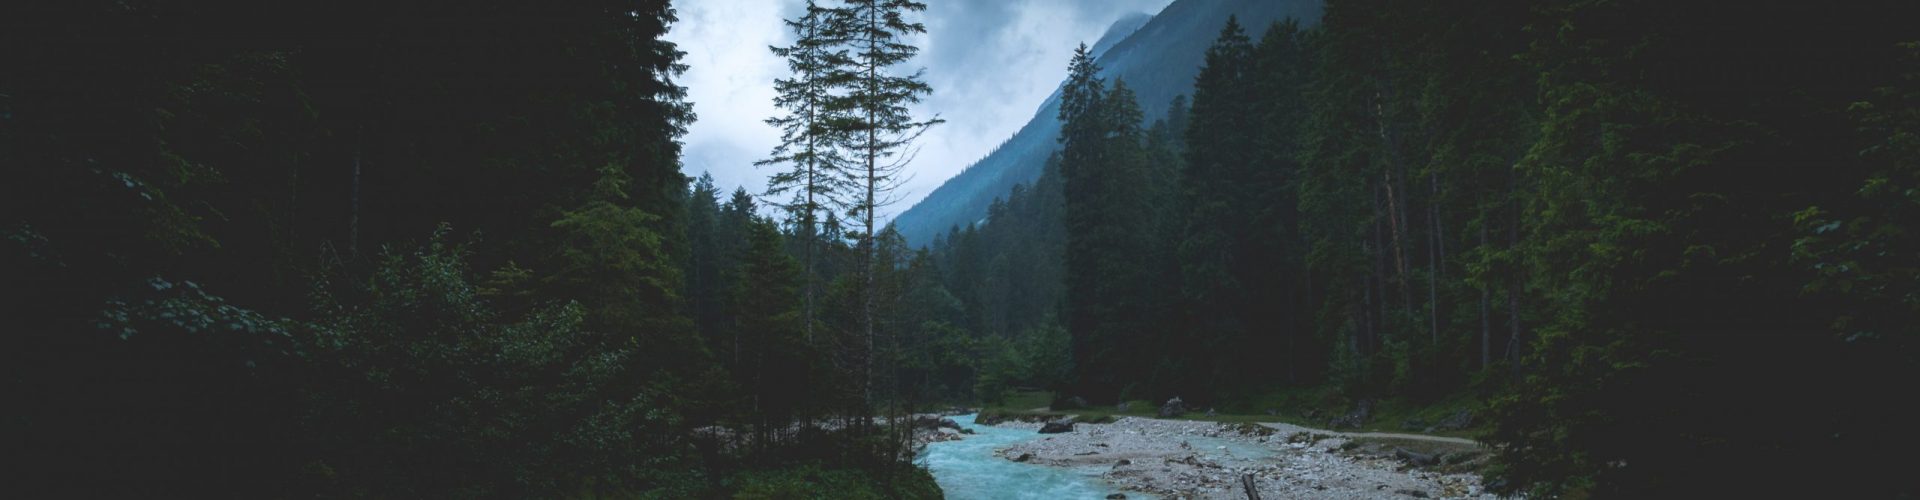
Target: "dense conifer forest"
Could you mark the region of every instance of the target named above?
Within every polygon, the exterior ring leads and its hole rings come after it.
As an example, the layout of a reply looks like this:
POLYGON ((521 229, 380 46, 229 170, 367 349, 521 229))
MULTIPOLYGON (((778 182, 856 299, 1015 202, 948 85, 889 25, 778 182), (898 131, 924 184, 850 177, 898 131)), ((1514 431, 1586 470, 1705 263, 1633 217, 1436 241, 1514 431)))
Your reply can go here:
POLYGON ((991 202, 983 219, 913 245, 886 221, 925 133, 944 121, 911 110, 935 89, 916 71, 926 5, 914 0, 812 0, 787 21, 771 126, 781 142, 758 163, 770 184, 729 189, 682 169, 681 137, 697 118, 681 83, 686 53, 664 38, 678 19, 668 0, 266 3, 261 1, 22 2, 0 8, 0 276, 6 276, 5 421, 12 491, 22 497, 349 497, 940 498, 915 414, 952 408, 1005 408, 1019 396, 1045 393, 1047 412, 1131 414, 1179 397, 1194 415, 1370 428, 1366 408, 1468 412, 1460 430, 1491 457, 1479 473, 1489 493, 1547 498, 1912 497, 1916 415, 1909 397, 1920 368, 1920 3, 1886 0, 1732 3, 1651 0, 1325 1, 1319 18, 1218 26, 1188 95, 1143 104, 1124 78, 1104 78, 1094 50, 1080 45, 1057 96, 1058 141, 1040 176, 991 202))

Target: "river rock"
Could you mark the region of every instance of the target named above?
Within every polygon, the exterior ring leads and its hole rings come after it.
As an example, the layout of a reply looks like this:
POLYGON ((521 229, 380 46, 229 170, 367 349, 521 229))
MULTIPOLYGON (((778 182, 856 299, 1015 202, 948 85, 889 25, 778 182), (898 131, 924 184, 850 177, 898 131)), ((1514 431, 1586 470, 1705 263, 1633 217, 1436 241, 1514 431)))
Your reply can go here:
POLYGON ((913 418, 913 426, 917 428, 928 429, 940 429, 944 428, 957 430, 961 428, 958 423, 951 419, 930 415, 918 415, 913 418))
POLYGON ((1331 419, 1328 423, 1328 427, 1335 429, 1350 428, 1357 428, 1365 425, 1370 421, 1373 402, 1369 399, 1361 399, 1353 411, 1345 415, 1331 419))
POLYGON ((1166 402, 1158 411, 1159 418, 1168 418, 1177 417, 1188 412, 1188 410, 1183 400, 1178 397, 1174 397, 1166 402))
POLYGON ((1128 497, 1124 494, 1119 493, 1115 493, 1106 496, 1105 498, 1109 500, 1123 500, 1128 497))
POLYGON ((1468 409, 1462 409, 1443 419, 1434 425, 1437 430, 1445 430, 1449 431, 1465 429, 1472 426, 1474 421, 1474 416, 1472 411, 1468 409))
POLYGON ((1038 432, 1042 434, 1052 434, 1072 432, 1074 423, 1070 420, 1062 420, 1045 423, 1038 432))

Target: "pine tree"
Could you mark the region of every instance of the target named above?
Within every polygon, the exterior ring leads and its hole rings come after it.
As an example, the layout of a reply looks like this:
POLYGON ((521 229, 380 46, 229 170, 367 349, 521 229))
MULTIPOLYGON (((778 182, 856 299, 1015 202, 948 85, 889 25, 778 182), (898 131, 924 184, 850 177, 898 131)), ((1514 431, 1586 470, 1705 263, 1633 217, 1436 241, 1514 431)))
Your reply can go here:
POLYGON ((1183 301, 1193 323, 1205 325, 1190 364, 1212 368, 1196 387, 1224 387, 1254 366, 1273 366, 1248 354, 1271 352, 1257 347, 1254 331, 1270 328, 1280 316, 1265 314, 1279 309, 1267 289, 1280 280, 1262 260, 1277 253, 1260 245, 1269 241, 1270 228, 1254 226, 1254 218, 1266 205, 1258 197, 1279 190, 1273 183, 1280 166, 1261 163, 1257 155, 1268 142, 1279 140, 1260 136, 1260 127, 1265 125, 1255 93, 1255 48, 1236 19, 1230 17, 1205 57, 1204 64, 1195 82, 1191 122, 1186 135, 1186 174, 1183 178, 1183 208, 1187 211, 1178 249, 1182 280, 1183 301), (1201 364, 1199 359, 1208 357, 1220 360, 1201 364))
POLYGON ((1108 305, 1101 300, 1097 256, 1101 253, 1100 242, 1092 236, 1100 223, 1097 201, 1100 179, 1095 171, 1103 160, 1105 132, 1099 117, 1107 93, 1104 82, 1098 76, 1100 69, 1085 44, 1077 48, 1069 65, 1069 76, 1062 88, 1059 120, 1062 125, 1060 163, 1063 182, 1067 305, 1067 325, 1071 338, 1075 391, 1083 396, 1102 398, 1117 391, 1112 379, 1111 367, 1104 362, 1103 318, 1108 317, 1108 305))
MULTIPOLYGON (((1261 352, 1282 352, 1285 381, 1296 384, 1313 375, 1302 371, 1302 363, 1313 358, 1303 355, 1313 343, 1304 338, 1311 325, 1303 313, 1303 297, 1308 295, 1304 269, 1305 244, 1299 232, 1300 139, 1308 111, 1304 93, 1309 84, 1307 60, 1300 27, 1294 19, 1288 19, 1270 26, 1254 52, 1250 81, 1252 128, 1257 146, 1250 156, 1251 173, 1246 177, 1248 233, 1249 254, 1265 268, 1260 274, 1247 314, 1256 334, 1250 349, 1261 352)), ((1249 361, 1255 366, 1274 366, 1264 359, 1249 361)))
POLYGON ((857 187, 850 181, 849 160, 841 153, 849 130, 835 123, 845 111, 845 101, 835 98, 831 74, 851 63, 842 34, 834 31, 835 17, 845 13, 821 7, 810 0, 800 18, 784 21, 797 37, 792 47, 771 47, 772 53, 785 59, 792 77, 775 80, 775 105, 787 111, 785 115, 767 119, 767 123, 781 129, 782 141, 774 150, 771 158, 755 162, 758 166, 791 164, 791 168, 769 177, 766 195, 774 196, 796 191, 793 202, 780 207, 797 216, 802 247, 805 331, 810 339, 814 330, 818 274, 815 268, 820 213, 843 205, 846 196, 857 187))
POLYGON ((784 251, 780 234, 771 221, 752 218, 746 224, 746 244, 739 252, 741 280, 729 291, 738 311, 731 326, 737 351, 744 352, 734 371, 735 381, 745 389, 749 402, 744 409, 750 415, 762 446, 781 440, 811 393, 810 345, 804 338, 799 288, 801 277, 792 258, 784 251))
POLYGON ((688 201, 686 228, 689 248, 688 261, 682 271, 685 278, 685 296, 693 320, 700 333, 708 339, 709 345, 718 346, 715 342, 722 334, 720 323, 725 314, 726 293, 731 287, 726 285, 722 275, 730 259, 722 250, 723 233, 722 209, 718 198, 719 193, 710 174, 704 174, 694 182, 688 201))
POLYGON ((943 121, 937 118, 922 120, 914 117, 908 106, 917 103, 933 90, 923 80, 923 70, 900 76, 896 67, 908 63, 920 50, 908 38, 926 32, 923 24, 908 20, 908 15, 926 10, 925 3, 909 0, 849 0, 831 12, 830 37, 848 51, 844 60, 833 66, 825 78, 839 92, 825 107, 845 113, 836 116, 836 137, 850 153, 854 167, 849 170, 847 179, 857 187, 847 214, 860 218, 863 230, 859 237, 860 272, 862 276, 861 322, 866 344, 861 366, 865 398, 871 400, 875 337, 875 310, 877 278, 877 211, 893 201, 889 197, 912 156, 911 145, 926 129, 943 121))

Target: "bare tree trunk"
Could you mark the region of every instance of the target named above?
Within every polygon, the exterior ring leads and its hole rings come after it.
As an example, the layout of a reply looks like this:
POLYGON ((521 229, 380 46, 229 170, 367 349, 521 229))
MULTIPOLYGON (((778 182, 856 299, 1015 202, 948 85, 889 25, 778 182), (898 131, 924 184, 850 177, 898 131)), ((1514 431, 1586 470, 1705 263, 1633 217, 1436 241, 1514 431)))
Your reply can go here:
MULTIPOLYGON (((1488 284, 1483 279, 1479 285, 1479 304, 1481 325, 1480 340, 1480 351, 1481 365, 1483 370, 1490 366, 1490 293, 1488 284)), ((1483 211, 1480 233, 1480 245, 1483 252, 1488 248, 1488 220, 1483 211)))
MULTIPOLYGON (((1388 233, 1390 229, 1388 224, 1380 222, 1376 217, 1373 227, 1374 242, 1372 255, 1373 259, 1373 269, 1371 282, 1375 288, 1375 302, 1371 313, 1373 326, 1369 338, 1368 353, 1374 352, 1376 348, 1384 344, 1382 331, 1386 326, 1386 320, 1390 306, 1389 275, 1393 259, 1390 248, 1394 243, 1388 233)), ((1382 197, 1386 190, 1385 185, 1375 189, 1375 213, 1377 218, 1381 214, 1381 210, 1386 210, 1387 219, 1391 222, 1390 202, 1383 202, 1382 197)))
MULTIPOLYGON (((1301 242, 1300 263, 1302 290, 1302 295, 1296 298, 1295 302, 1296 310, 1293 335, 1289 339, 1290 363, 1297 366, 1299 357, 1292 342, 1300 336, 1307 334, 1313 323, 1314 317, 1308 314, 1317 315, 1318 311, 1311 307, 1315 303, 1312 267, 1307 261, 1306 255, 1311 255, 1312 244, 1303 237, 1298 237, 1301 242)), ((1290 374, 1293 378, 1292 382, 1298 383, 1297 369, 1290 368, 1290 374)))
POLYGON ((357 262, 359 255, 359 226, 361 203, 360 199, 364 134, 363 128, 356 132, 356 142, 354 152, 350 191, 349 242, 349 259, 357 262))
MULTIPOLYGON (((874 213, 877 208, 878 144, 875 103, 878 99, 877 61, 868 60, 867 64, 868 92, 865 105, 867 116, 866 182, 864 216, 865 230, 862 257, 862 267, 865 273, 864 280, 862 315, 867 351, 863 359, 864 380, 863 401, 870 408, 872 386, 875 330, 873 314, 874 304, 876 235, 874 231, 874 213)), ((879 25, 877 6, 868 9, 868 25, 875 28, 879 25)), ((878 51, 878 43, 873 34, 868 34, 868 51, 878 51)))
POLYGON ((1400 198, 1410 197, 1410 191, 1406 188, 1407 166, 1401 150, 1398 134, 1394 132, 1384 109, 1385 103, 1395 98, 1394 84, 1390 76, 1382 79, 1383 92, 1375 92, 1375 116, 1377 128, 1392 164, 1383 169, 1384 178, 1383 186, 1386 191, 1387 210, 1396 275, 1402 297, 1402 305, 1410 321, 1415 317, 1411 301, 1410 282, 1404 241, 1409 230, 1408 201, 1400 198))
POLYGON ((1410 311, 1411 307, 1410 293, 1407 288, 1407 267, 1404 246, 1402 242, 1403 227, 1399 216, 1401 203, 1397 201, 1394 186, 1396 182, 1390 168, 1385 174, 1383 186, 1385 193, 1389 238, 1393 251, 1394 270, 1402 292, 1403 306, 1410 311))
POLYGON ((1437 301, 1437 285, 1443 277, 1444 259, 1444 241, 1443 226, 1440 218, 1438 180, 1437 172, 1431 172, 1430 177, 1431 199, 1429 203, 1429 216, 1432 228, 1430 248, 1429 304, 1430 314, 1430 344, 1435 347, 1434 357, 1438 360, 1438 331, 1440 327, 1439 311, 1440 307, 1437 301))
MULTIPOLYGON (((1518 265, 1512 265, 1508 278, 1508 306, 1510 335, 1507 352, 1513 374, 1517 376, 1520 372, 1521 348, 1521 329, 1519 313, 1519 297, 1522 290, 1521 279, 1522 272, 1518 265)), ((1519 235, 1520 215, 1517 196, 1517 185, 1518 179, 1517 168, 1510 167, 1509 174, 1508 204, 1510 217, 1508 226, 1510 254, 1518 251, 1520 239, 1519 235)), ((1509 261, 1518 261, 1510 256, 1509 261)))
POLYGON ((805 339, 810 346, 813 342, 815 317, 815 285, 816 277, 814 251, 817 237, 816 228, 813 186, 812 188, 813 167, 809 165, 809 183, 806 207, 807 212, 803 219, 804 230, 805 234, 804 241, 805 278, 804 305, 805 339))
MULTIPOLYGON (((806 198, 802 220, 804 227, 804 308, 803 313, 805 341, 811 346, 814 338, 816 278, 814 250, 817 238, 817 223, 815 217, 819 209, 815 196, 818 188, 818 153, 817 149, 818 115, 818 71, 810 67, 805 76, 807 84, 806 125, 806 198)), ((807 38, 817 37, 817 19, 807 23, 807 38)), ((814 44, 809 44, 807 49, 809 61, 816 59, 818 50, 814 44)))
POLYGON ((1371 311, 1373 300, 1372 286, 1369 280, 1363 277, 1362 281, 1363 289, 1363 300, 1361 306, 1356 312, 1357 323, 1350 342, 1350 352, 1356 357, 1356 362, 1362 354, 1362 339, 1367 335, 1371 328, 1371 311))

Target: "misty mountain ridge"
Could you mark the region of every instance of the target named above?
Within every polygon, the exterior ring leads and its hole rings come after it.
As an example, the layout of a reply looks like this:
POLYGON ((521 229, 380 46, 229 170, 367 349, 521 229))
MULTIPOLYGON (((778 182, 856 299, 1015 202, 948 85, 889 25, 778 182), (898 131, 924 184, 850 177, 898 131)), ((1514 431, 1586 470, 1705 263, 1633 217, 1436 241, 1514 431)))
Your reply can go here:
MULTIPOLYGON (((1308 25, 1317 23, 1322 5, 1316 0, 1175 0, 1157 15, 1133 14, 1116 21, 1091 48, 1106 79, 1122 78, 1135 91, 1148 122, 1163 116, 1172 97, 1190 93, 1206 51, 1231 15, 1257 40, 1271 24, 1292 17, 1308 25)), ((1039 107, 1033 118, 1009 139, 898 216, 893 223, 912 246, 923 246, 955 225, 974 224, 983 219, 991 202, 1009 192, 1013 186, 1032 182, 1041 174, 1046 158, 1057 150, 1059 95, 1057 88, 1039 107)))

